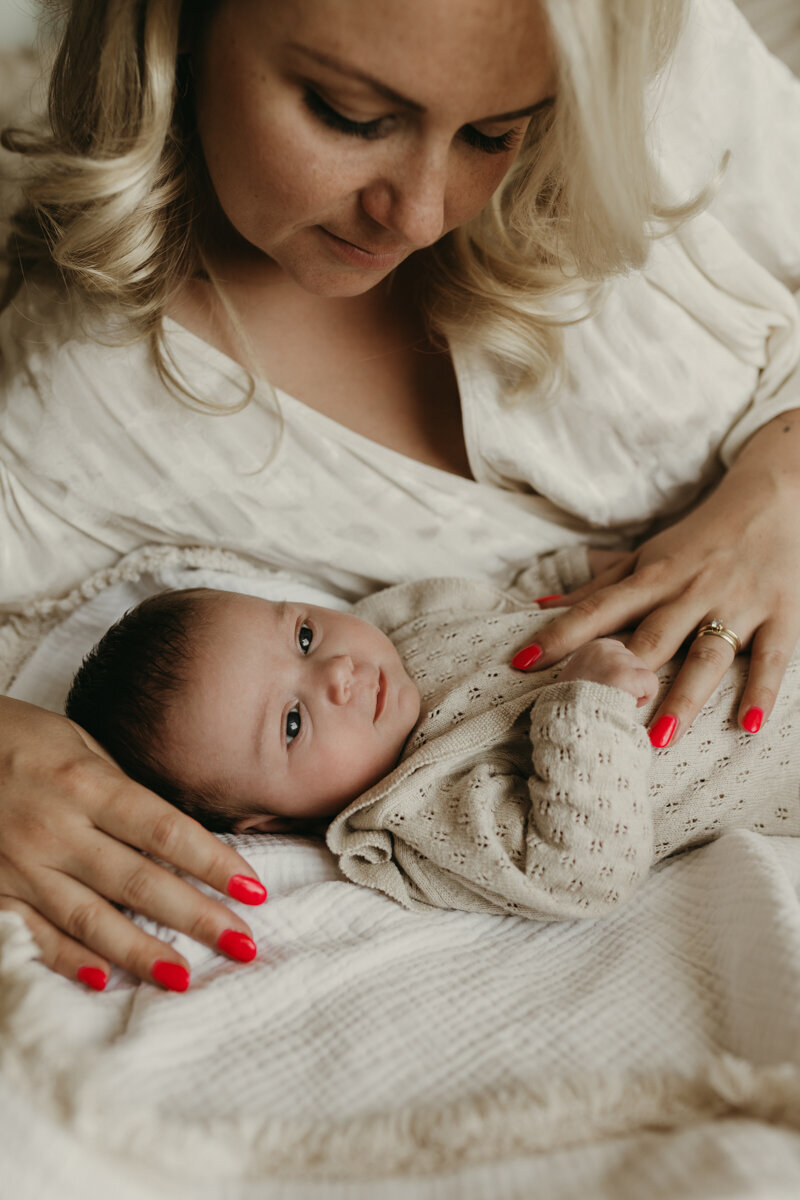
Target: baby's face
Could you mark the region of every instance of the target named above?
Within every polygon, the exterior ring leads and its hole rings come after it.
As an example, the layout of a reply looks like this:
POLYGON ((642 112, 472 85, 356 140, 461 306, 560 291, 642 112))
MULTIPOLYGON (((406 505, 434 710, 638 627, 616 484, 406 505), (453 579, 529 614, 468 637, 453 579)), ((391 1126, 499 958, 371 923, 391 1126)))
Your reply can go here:
POLYGON ((253 597, 223 592, 211 594, 196 639, 197 648, 187 687, 170 714, 167 739, 170 764, 187 784, 199 788, 214 781, 237 804, 254 814, 238 824, 237 829, 280 829, 285 818, 328 820, 393 768, 420 712, 419 694, 390 640, 375 627, 351 615, 303 603, 273 603, 253 597))

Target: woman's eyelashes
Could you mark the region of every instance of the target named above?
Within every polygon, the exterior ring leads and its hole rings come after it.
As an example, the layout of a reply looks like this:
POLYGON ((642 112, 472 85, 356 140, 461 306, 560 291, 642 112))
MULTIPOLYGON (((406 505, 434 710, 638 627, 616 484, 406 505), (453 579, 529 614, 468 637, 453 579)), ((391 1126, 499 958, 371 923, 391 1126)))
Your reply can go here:
MULTIPOLYGON (((393 131, 397 119, 393 116, 382 117, 366 122, 356 122, 346 117, 331 106, 317 93, 307 87, 304 91, 304 102, 309 110, 325 125, 337 131, 369 140, 376 140, 384 137, 393 131)), ((523 130, 516 127, 497 137, 491 137, 482 133, 473 126, 467 125, 460 132, 461 136, 467 144, 487 154, 505 153, 515 148, 523 136, 523 130)))
POLYGON ((346 117, 328 104, 318 93, 309 88, 305 88, 303 96, 305 105, 323 124, 338 131, 370 140, 378 139, 388 133, 387 124, 391 127, 394 121, 393 117, 384 117, 365 122, 356 122, 346 117))
POLYGON ((519 129, 512 129, 498 137, 488 137, 472 126, 465 126, 461 132, 463 139, 470 145, 486 154, 498 154, 507 152, 515 148, 519 143, 524 132, 519 129))

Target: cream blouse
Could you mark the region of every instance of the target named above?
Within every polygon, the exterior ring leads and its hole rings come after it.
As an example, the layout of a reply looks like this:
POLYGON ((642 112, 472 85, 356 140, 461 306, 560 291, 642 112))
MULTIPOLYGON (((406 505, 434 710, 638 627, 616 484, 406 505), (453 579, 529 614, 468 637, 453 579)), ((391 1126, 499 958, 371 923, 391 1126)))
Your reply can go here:
MULTIPOLYGON (((452 346, 472 481, 417 462, 346 429, 291 397, 260 384, 251 403, 240 412, 213 416, 181 403, 160 383, 146 347, 55 335, 58 313, 44 305, 36 325, 23 323, 11 307, 0 318, 0 607, 10 610, 31 596, 59 593, 144 543, 223 545, 353 600, 387 584, 434 574, 484 577, 505 588, 520 568, 542 551, 588 539, 602 545, 641 532, 653 518, 678 513, 733 459, 748 436, 778 412, 800 405, 800 82, 764 49, 730 0, 695 0, 677 56, 653 90, 652 145, 670 198, 685 199, 706 184, 729 149, 730 161, 710 208, 675 235, 656 241, 645 269, 610 282, 600 311, 565 330, 568 377, 553 401, 533 394, 509 405, 498 373, 479 346, 452 346)), ((165 322, 168 348, 193 393, 230 407, 242 396, 243 369, 173 321, 165 322)))

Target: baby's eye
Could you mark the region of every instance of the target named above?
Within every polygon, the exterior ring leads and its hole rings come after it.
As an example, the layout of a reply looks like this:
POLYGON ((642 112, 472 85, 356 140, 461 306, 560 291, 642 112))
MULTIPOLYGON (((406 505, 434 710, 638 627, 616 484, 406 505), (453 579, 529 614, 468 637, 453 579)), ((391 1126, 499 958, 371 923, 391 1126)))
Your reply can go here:
POLYGON ((311 646, 313 639, 313 631, 308 625, 302 624, 298 633, 298 642, 303 653, 307 654, 311 646))
POLYGON ((299 708, 295 707, 287 714, 285 730, 287 744, 292 742, 298 735, 301 729, 301 718, 299 708))

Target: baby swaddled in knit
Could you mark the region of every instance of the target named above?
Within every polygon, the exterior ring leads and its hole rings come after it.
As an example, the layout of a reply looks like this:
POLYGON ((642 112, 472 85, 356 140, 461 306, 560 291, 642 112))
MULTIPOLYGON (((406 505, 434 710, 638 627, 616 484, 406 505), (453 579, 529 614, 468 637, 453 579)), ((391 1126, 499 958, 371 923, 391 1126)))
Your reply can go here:
MULTIPOLYGON (((775 834, 800 834, 799 745, 792 727, 800 702, 796 659, 788 667, 782 695, 759 737, 740 731, 735 720, 745 664, 737 658, 717 692, 676 747, 655 751, 645 730, 649 712, 636 703, 652 696, 658 681, 640 660, 613 641, 579 649, 568 665, 529 673, 514 669, 509 662, 553 618, 530 598, 578 586, 585 579, 586 551, 579 548, 544 556, 516 580, 512 595, 471 579, 431 579, 391 587, 356 604, 352 613, 201 588, 162 594, 144 602, 112 627, 84 663, 73 684, 66 712, 94 736, 129 774, 217 830, 274 832, 327 825, 327 841, 347 878, 381 891, 408 907, 430 906, 549 919, 599 916, 624 900, 656 861, 736 827, 775 834), (630 659, 648 686, 632 685, 625 672, 589 669, 592 652, 630 659)), ((669 666, 659 674, 665 688, 671 679, 669 666)))
MULTIPOLYGON (((347 878, 380 890, 409 907, 429 906, 545 918, 595 917, 625 900, 654 863, 679 850, 705 842, 734 827, 770 834, 800 835, 800 750, 792 722, 798 716, 798 670, 794 659, 769 724, 757 740, 738 729, 735 718, 745 665, 737 659, 718 691, 674 750, 653 750, 644 727, 647 716, 626 691, 585 681, 558 683, 558 669, 525 674, 508 666, 510 658, 553 618, 478 582, 444 579, 399 585, 360 602, 355 611, 388 633, 422 696, 422 713, 396 769, 332 820, 326 838, 347 878)), ((659 673, 666 688, 670 671, 659 673)))

